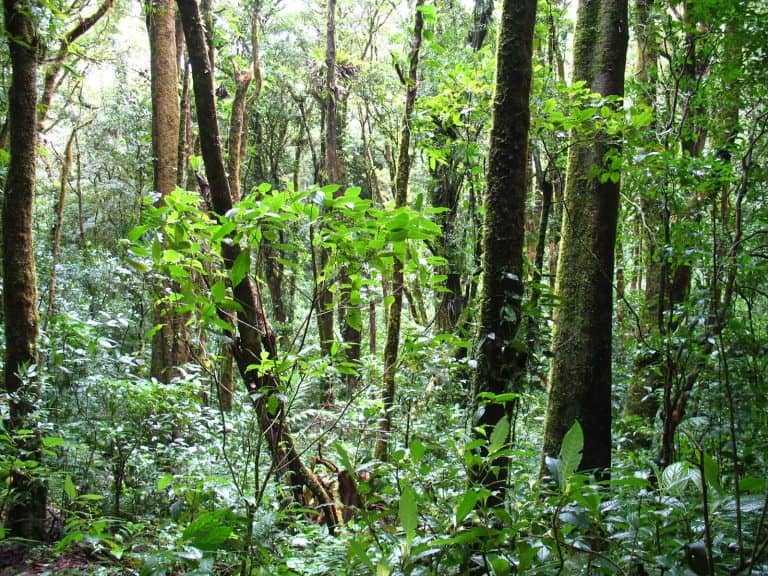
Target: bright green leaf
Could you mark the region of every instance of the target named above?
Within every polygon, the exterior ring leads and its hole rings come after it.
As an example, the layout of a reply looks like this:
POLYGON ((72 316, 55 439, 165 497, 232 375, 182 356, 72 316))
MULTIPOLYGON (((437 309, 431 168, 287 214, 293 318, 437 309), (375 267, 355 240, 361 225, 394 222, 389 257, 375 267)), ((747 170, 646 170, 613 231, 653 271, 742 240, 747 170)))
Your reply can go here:
POLYGON ((398 515, 400 523, 406 534, 406 538, 409 545, 413 541, 418 523, 418 508, 416 494, 410 486, 404 482, 398 509, 398 515))
POLYGON ((250 270, 250 252, 247 250, 243 250, 236 258, 229 272, 230 279, 233 287, 238 286, 248 274, 250 270))
POLYGON ((77 496, 77 490, 72 480, 70 475, 67 475, 64 481, 63 488, 64 492, 70 500, 75 500, 77 496))
POLYGON ((562 481, 561 488, 565 487, 581 462, 584 443, 583 431, 579 422, 575 421, 563 438, 559 454, 561 481, 562 481))

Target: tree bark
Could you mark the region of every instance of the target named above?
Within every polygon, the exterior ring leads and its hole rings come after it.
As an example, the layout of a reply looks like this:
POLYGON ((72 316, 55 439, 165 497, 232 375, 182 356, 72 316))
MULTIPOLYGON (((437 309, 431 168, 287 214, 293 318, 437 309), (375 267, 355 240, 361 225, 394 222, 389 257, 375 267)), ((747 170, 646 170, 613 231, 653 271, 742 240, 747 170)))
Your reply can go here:
MULTIPOLYGON (((158 194, 158 203, 163 203, 165 197, 173 192, 177 184, 179 163, 180 109, 178 91, 177 53, 175 8, 173 0, 148 0, 146 10, 146 22, 150 43, 150 62, 152 109, 152 136, 154 189, 158 194)), ((160 288, 161 293, 154 310, 154 324, 159 327, 152 338, 151 376, 168 383, 173 376, 174 369, 188 360, 188 347, 185 320, 172 312, 164 301, 165 295, 174 288, 165 282, 160 288)))
MULTIPOLYGON (((266 440, 277 476, 283 478, 297 495, 301 493, 300 487, 305 487, 311 492, 321 509, 327 525, 332 532, 339 521, 339 516, 332 499, 314 473, 303 464, 286 421, 285 405, 280 394, 281 384, 277 375, 271 372, 260 374, 258 370, 248 370, 249 365, 260 361, 263 350, 272 358, 278 357, 275 334, 263 308, 259 292, 249 274, 238 284, 232 287, 234 298, 240 308, 236 318, 237 337, 234 355, 239 371, 250 394, 255 397, 254 404, 261 431, 266 440)), ((217 121, 212 68, 208 57, 203 25, 196 0, 178 0, 191 64, 202 155, 210 185, 213 210, 216 214, 223 215, 232 209, 233 203, 224 163, 217 121)), ((222 254, 225 267, 231 268, 242 249, 238 244, 223 243, 222 254)))
MULTIPOLYGON (((383 394, 384 412, 379 421, 374 453, 376 458, 383 461, 387 460, 393 409, 396 391, 396 384, 395 380, 399 346, 402 309, 405 286, 404 277, 404 261, 408 252, 404 249, 401 254, 396 252, 393 271, 392 292, 393 298, 387 317, 387 335, 384 352, 383 385, 383 394)), ((398 160, 395 181, 395 207, 406 206, 411 164, 410 143, 411 127, 416 101, 418 81, 417 74, 424 22, 422 12, 418 9, 424 5, 424 0, 416 0, 415 20, 410 54, 408 75, 405 81, 406 99, 398 151, 398 160)))
MULTIPOLYGON (((530 122, 529 102, 532 74, 533 33, 536 15, 536 0, 505 0, 502 7, 497 55, 497 68, 493 104, 486 192, 484 200, 485 222, 483 235, 482 286, 479 299, 480 312, 477 339, 477 369, 473 386, 479 409, 475 425, 476 435, 486 439, 504 417, 511 418, 514 402, 499 402, 484 400, 481 395, 496 395, 521 391, 524 379, 526 355, 519 334, 523 288, 523 258, 525 227, 525 203, 528 184, 528 134, 530 122)), ((484 484, 492 493, 490 503, 497 505, 503 503, 507 478, 507 461, 485 461, 471 472, 473 479, 484 484)))
MULTIPOLYGON (((555 291, 561 301, 555 311, 552 344, 553 354, 543 450, 545 456, 557 456, 564 435, 577 419, 584 432, 584 450, 580 468, 609 474, 611 463, 611 388, 612 286, 620 183, 609 180, 601 182, 600 174, 607 154, 619 152, 619 145, 606 134, 598 133, 588 142, 574 140, 569 152, 564 212, 555 291)), ((591 90, 602 95, 623 95, 624 75, 628 37, 626 0, 580 0, 574 44, 574 81, 586 81, 591 90)))
MULTIPOLYGON (((37 69, 39 50, 39 37, 32 17, 35 7, 25 0, 4 0, 5 33, 8 40, 11 63, 11 81, 8 98, 10 141, 10 157, 4 193, 3 213, 3 275, 5 323, 5 354, 4 381, 9 400, 9 416, 8 429, 11 434, 24 428, 33 428, 33 433, 15 440, 22 460, 41 461, 43 456, 40 436, 34 423, 27 420, 34 410, 40 392, 31 370, 38 361, 37 350, 38 325, 37 296, 33 239, 33 211, 36 179, 37 69)), ((46 515, 47 485, 43 478, 21 467, 15 467, 10 479, 13 492, 6 513, 6 527, 12 536, 42 541, 46 533, 46 515)))

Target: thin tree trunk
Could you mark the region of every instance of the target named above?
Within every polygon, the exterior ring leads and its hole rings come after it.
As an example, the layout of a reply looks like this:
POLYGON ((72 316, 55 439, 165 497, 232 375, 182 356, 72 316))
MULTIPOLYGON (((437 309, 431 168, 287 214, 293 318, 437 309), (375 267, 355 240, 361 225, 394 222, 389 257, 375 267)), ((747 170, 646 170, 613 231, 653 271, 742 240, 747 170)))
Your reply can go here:
MULTIPOLYGON (((265 352, 272 358, 278 358, 275 334, 265 314, 257 287, 249 275, 233 288, 234 299, 240 308, 237 314, 236 326, 239 344, 235 349, 235 359, 241 375, 251 396, 255 398, 254 403, 261 431, 265 438, 277 475, 285 480, 297 495, 301 493, 300 487, 305 487, 312 493, 323 513, 326 524, 332 531, 339 522, 339 517, 332 499, 314 473, 303 464, 286 421, 286 407, 280 394, 281 384, 277 375, 271 372, 261 373, 247 368, 265 352)), ((178 0, 188 51, 190 56, 203 160, 211 188, 211 197, 214 212, 222 216, 232 209, 233 203, 223 159, 217 121, 211 63, 207 55, 202 21, 196 0, 178 0)), ((222 254, 225 267, 230 269, 242 250, 239 244, 222 244, 222 254)))
MULTIPOLYGON (((537 229, 533 268, 530 306, 532 310, 538 310, 539 303, 542 291, 539 285, 542 281, 547 234, 552 207, 553 193, 554 187, 551 178, 549 166, 543 170, 538 152, 534 150, 533 155, 535 170, 535 181, 541 195, 541 209, 537 229)), ((536 316, 530 315, 527 322, 526 335, 527 348, 529 357, 533 357, 539 344, 539 327, 536 316)))
POLYGON ((76 159, 77 173, 75 190, 78 204, 78 229, 79 237, 78 241, 80 249, 85 248, 86 244, 84 207, 83 202, 82 177, 82 158, 79 144, 79 140, 77 136, 75 136, 76 159))
POLYGON ((186 172, 191 150, 191 97, 190 86, 191 80, 189 66, 187 66, 182 47, 182 52, 180 57, 181 65, 180 72, 182 87, 180 103, 180 114, 177 159, 176 185, 180 187, 184 187, 186 182, 186 172))
MULTIPOLYGON (((396 390, 395 377, 396 373, 400 335, 401 316, 405 286, 404 277, 404 262, 408 251, 404 249, 394 259, 392 290, 393 301, 390 305, 387 320, 387 334, 384 353, 383 386, 383 397, 384 411, 379 421, 374 454, 377 459, 385 461, 388 456, 388 450, 396 390)), ((416 0, 415 20, 410 54, 408 75, 405 82, 406 100, 402 123, 398 152, 398 160, 395 181, 395 207, 406 206, 411 164, 410 145, 411 127, 416 101, 418 81, 417 74, 424 22, 420 8, 424 5, 424 0, 416 0)))
MULTIPOLYGON (((650 186, 647 192, 641 195, 642 240, 645 247, 645 304, 643 311, 641 328, 652 341, 660 336, 663 329, 662 280, 664 256, 659 248, 666 243, 662 240, 664 226, 663 217, 665 213, 661 195, 656 186, 650 186)), ((655 104, 657 87, 656 72, 658 57, 658 43, 653 29, 652 12, 655 0, 636 0, 637 55, 637 70, 635 76, 640 86, 641 102, 656 112, 655 104)), ((650 422, 655 418, 658 407, 655 391, 663 382, 659 376, 658 361, 662 358, 658 353, 650 352, 639 356, 635 362, 624 409, 627 416, 638 416, 650 422)), ((651 439, 635 433, 634 440, 639 446, 649 445, 651 439)))
MULTIPOLYGON (((37 68, 39 49, 39 37, 32 17, 35 7, 25 0, 4 0, 4 20, 11 61, 11 82, 8 91, 8 109, 14 112, 9 115, 10 155, 4 193, 3 214, 3 275, 5 322, 5 352, 4 381, 9 403, 8 432, 12 435, 25 428, 34 431, 16 440, 20 458, 40 462, 42 458, 41 438, 35 423, 27 420, 35 409, 40 392, 31 370, 38 361, 37 348, 38 327, 37 298, 33 236, 33 212, 35 189, 36 150, 37 68)), ((42 540, 46 532, 47 485, 43 476, 22 467, 14 467, 10 477, 10 486, 14 492, 6 511, 6 528, 13 537, 42 540)))
POLYGON ((43 324, 43 330, 46 331, 51 318, 55 313, 56 283, 56 270, 60 249, 61 232, 63 225, 67 186, 69 185, 69 178, 73 162, 72 151, 73 142, 76 136, 78 128, 74 128, 66 143, 62 160, 60 180, 59 194, 56 206, 56 219, 53 232, 51 258, 51 268, 48 289, 48 304, 43 324))

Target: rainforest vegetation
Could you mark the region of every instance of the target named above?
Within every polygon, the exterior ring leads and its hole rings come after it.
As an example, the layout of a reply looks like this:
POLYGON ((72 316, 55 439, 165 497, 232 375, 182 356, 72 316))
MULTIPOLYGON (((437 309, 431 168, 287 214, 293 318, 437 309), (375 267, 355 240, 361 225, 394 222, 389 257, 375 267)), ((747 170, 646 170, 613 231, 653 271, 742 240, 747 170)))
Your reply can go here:
POLYGON ((768 575, 768 90, 768 4, 763 0, 99 0, 4 0, 0 52, 0 175, 2 276, 0 422, 0 575, 576 575, 768 575))

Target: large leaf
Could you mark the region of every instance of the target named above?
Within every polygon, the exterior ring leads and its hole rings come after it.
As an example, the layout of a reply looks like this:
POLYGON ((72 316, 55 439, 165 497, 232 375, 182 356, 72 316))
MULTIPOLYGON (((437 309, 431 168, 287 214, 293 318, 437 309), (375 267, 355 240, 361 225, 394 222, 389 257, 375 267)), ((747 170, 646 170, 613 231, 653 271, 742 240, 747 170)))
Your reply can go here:
POLYGON ((210 512, 206 512, 202 514, 184 530, 183 535, 184 540, 189 544, 200 550, 213 551, 219 549, 229 538, 233 530, 233 525, 236 519, 235 515, 231 512, 227 510, 217 510, 210 512))
POLYGON ((710 455, 705 453, 703 457, 704 463, 704 469, 705 479, 709 487, 719 494, 722 494, 723 490, 719 466, 716 460, 710 455))
POLYGON ((492 455, 502 449, 509 439, 510 427, 509 420, 505 414, 496 424, 491 434, 489 452, 492 455))
POLYGON ((583 431, 578 421, 575 421, 563 438, 559 456, 560 463, 559 467, 561 484, 561 488, 565 488, 574 472, 575 472, 581 462, 584 443, 583 431))
POLYGON ((456 510, 455 522, 456 526, 460 525, 466 517, 472 510, 480 497, 479 493, 470 487, 463 497, 456 510))
POLYGON ((248 274, 250 269, 250 252, 247 250, 243 250, 236 258, 229 273, 230 279, 233 287, 238 286, 248 274))
POLYGON ((700 471, 692 466, 687 462, 683 461, 673 463, 666 467, 662 473, 660 483, 661 488, 670 494, 679 495, 684 491, 687 485, 691 482, 699 486, 701 482, 700 471))
POLYGON ((406 538, 408 545, 413 541, 418 523, 418 508, 416 495, 410 485, 404 483, 400 499, 398 513, 400 523, 406 534, 406 538))

